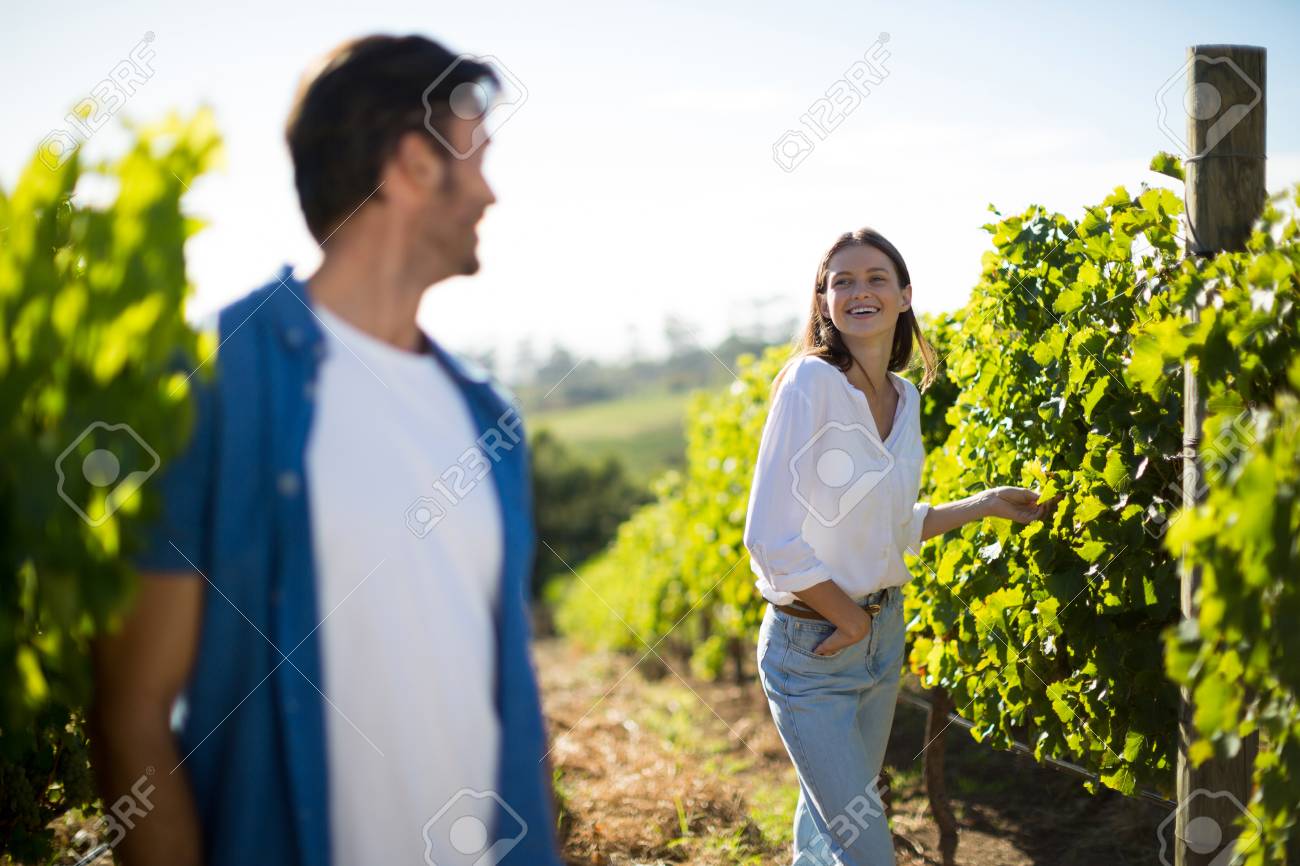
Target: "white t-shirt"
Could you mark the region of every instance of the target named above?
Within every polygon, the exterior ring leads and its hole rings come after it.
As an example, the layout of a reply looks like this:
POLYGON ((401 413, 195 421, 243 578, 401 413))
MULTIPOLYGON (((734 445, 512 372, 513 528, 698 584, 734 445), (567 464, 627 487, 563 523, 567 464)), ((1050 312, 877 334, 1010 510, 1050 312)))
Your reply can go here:
POLYGON ((823 359, 805 356, 788 365, 775 393, 763 431, 748 506, 744 541, 761 595, 776 604, 789 604, 797 600, 793 593, 830 579, 858 601, 878 589, 906 584, 910 579, 902 551, 920 551, 921 529, 930 505, 917 502, 924 451, 920 433, 920 397, 915 385, 891 372, 887 375, 900 397, 890 433, 882 443, 866 396, 849 382, 845 374, 823 359))
POLYGON ((493 616, 502 565, 502 528, 496 491, 490 474, 460 472, 478 434, 461 393, 433 356, 398 350, 318 307, 326 351, 317 378, 315 416, 307 452, 308 484, 322 639, 332 849, 336 866, 436 863, 440 866, 476 862, 474 819, 490 827, 492 797, 455 796, 465 788, 480 792, 495 789, 501 731, 494 700, 496 639, 493 616), (466 479, 483 475, 465 494, 466 479))

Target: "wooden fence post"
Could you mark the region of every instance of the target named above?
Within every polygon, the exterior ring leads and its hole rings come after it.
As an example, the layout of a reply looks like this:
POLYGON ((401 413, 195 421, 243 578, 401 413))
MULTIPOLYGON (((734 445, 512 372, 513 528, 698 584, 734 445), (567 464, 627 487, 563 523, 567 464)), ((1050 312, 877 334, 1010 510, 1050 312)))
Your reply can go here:
POLYGON ((946 690, 940 685, 929 690, 930 707, 925 732, 927 746, 924 750, 923 771, 926 790, 933 817, 938 828, 940 853, 943 866, 954 866, 958 839, 958 828, 947 793, 945 775, 946 730, 954 705, 946 690))
MULTIPOLYGON (((1189 255, 1208 256, 1220 251, 1243 249, 1255 219, 1261 214, 1265 198, 1265 49, 1251 46, 1199 45, 1188 48, 1187 153, 1185 163, 1189 255)), ((1209 759, 1199 767, 1192 767, 1187 750, 1195 736, 1193 695, 1185 688, 1181 696, 1177 774, 1178 807, 1174 843, 1176 866, 1209 866, 1227 844, 1235 844, 1240 810, 1234 800, 1249 804, 1256 738, 1245 740, 1237 755, 1227 760, 1209 759)), ((1205 401, 1190 363, 1184 364, 1183 475, 1183 508, 1191 508, 1204 499, 1204 491, 1199 453, 1205 401)), ((1184 556, 1181 566, 1181 605, 1184 618, 1195 620, 1198 616, 1197 593, 1202 575, 1184 556)), ((1190 314, 1194 322, 1200 318, 1195 302, 1190 314)))

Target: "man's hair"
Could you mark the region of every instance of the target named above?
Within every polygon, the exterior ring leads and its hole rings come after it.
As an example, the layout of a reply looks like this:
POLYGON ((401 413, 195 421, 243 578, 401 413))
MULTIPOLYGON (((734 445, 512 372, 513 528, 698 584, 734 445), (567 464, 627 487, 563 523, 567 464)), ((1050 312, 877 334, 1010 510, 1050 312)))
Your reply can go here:
POLYGON ((304 75, 286 125, 286 137, 294 167, 296 188, 308 228, 322 245, 332 232, 377 190, 381 171, 402 135, 411 131, 423 131, 445 159, 448 155, 429 131, 426 122, 446 138, 456 87, 485 80, 494 86, 498 81, 489 66, 453 54, 433 40, 418 36, 373 35, 344 43, 327 54, 318 70, 304 75))

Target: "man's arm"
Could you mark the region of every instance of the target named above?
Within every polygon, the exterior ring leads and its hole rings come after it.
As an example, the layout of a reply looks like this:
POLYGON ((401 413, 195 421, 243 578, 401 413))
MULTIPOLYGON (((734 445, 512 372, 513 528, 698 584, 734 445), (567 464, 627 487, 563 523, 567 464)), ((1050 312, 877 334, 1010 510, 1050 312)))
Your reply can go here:
POLYGON ((93 758, 97 782, 105 808, 111 813, 120 800, 132 816, 130 826, 118 821, 124 832, 115 850, 116 862, 136 866, 198 866, 201 862, 201 836, 189 783, 169 724, 173 702, 185 685, 196 656, 203 600, 203 579, 195 574, 144 574, 133 606, 119 631, 96 640, 94 651, 95 696, 91 713, 93 758), (139 803, 140 779, 147 778, 148 804, 139 803))

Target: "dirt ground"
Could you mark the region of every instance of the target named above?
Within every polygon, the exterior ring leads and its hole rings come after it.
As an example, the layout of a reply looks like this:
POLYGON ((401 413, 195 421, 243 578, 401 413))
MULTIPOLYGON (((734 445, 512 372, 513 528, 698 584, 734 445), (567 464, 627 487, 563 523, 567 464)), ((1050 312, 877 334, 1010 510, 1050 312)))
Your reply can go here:
MULTIPOLYGON (((560 806, 560 831, 565 859, 571 866, 630 866, 634 864, 790 864, 791 819, 797 795, 794 773, 757 682, 704 682, 691 677, 684 664, 610 653, 587 653, 559 639, 544 639, 535 646, 560 806)), ((1158 828, 1168 813, 1164 806, 1106 791, 1089 795, 1078 779, 1035 763, 1031 759, 978 744, 962 728, 948 728, 947 782, 961 831, 956 861, 964 866, 1159 864, 1158 828)), ((900 701, 885 763, 892 781, 892 823, 899 865, 940 864, 937 831, 929 816, 918 755, 924 743, 925 711, 900 701)))

